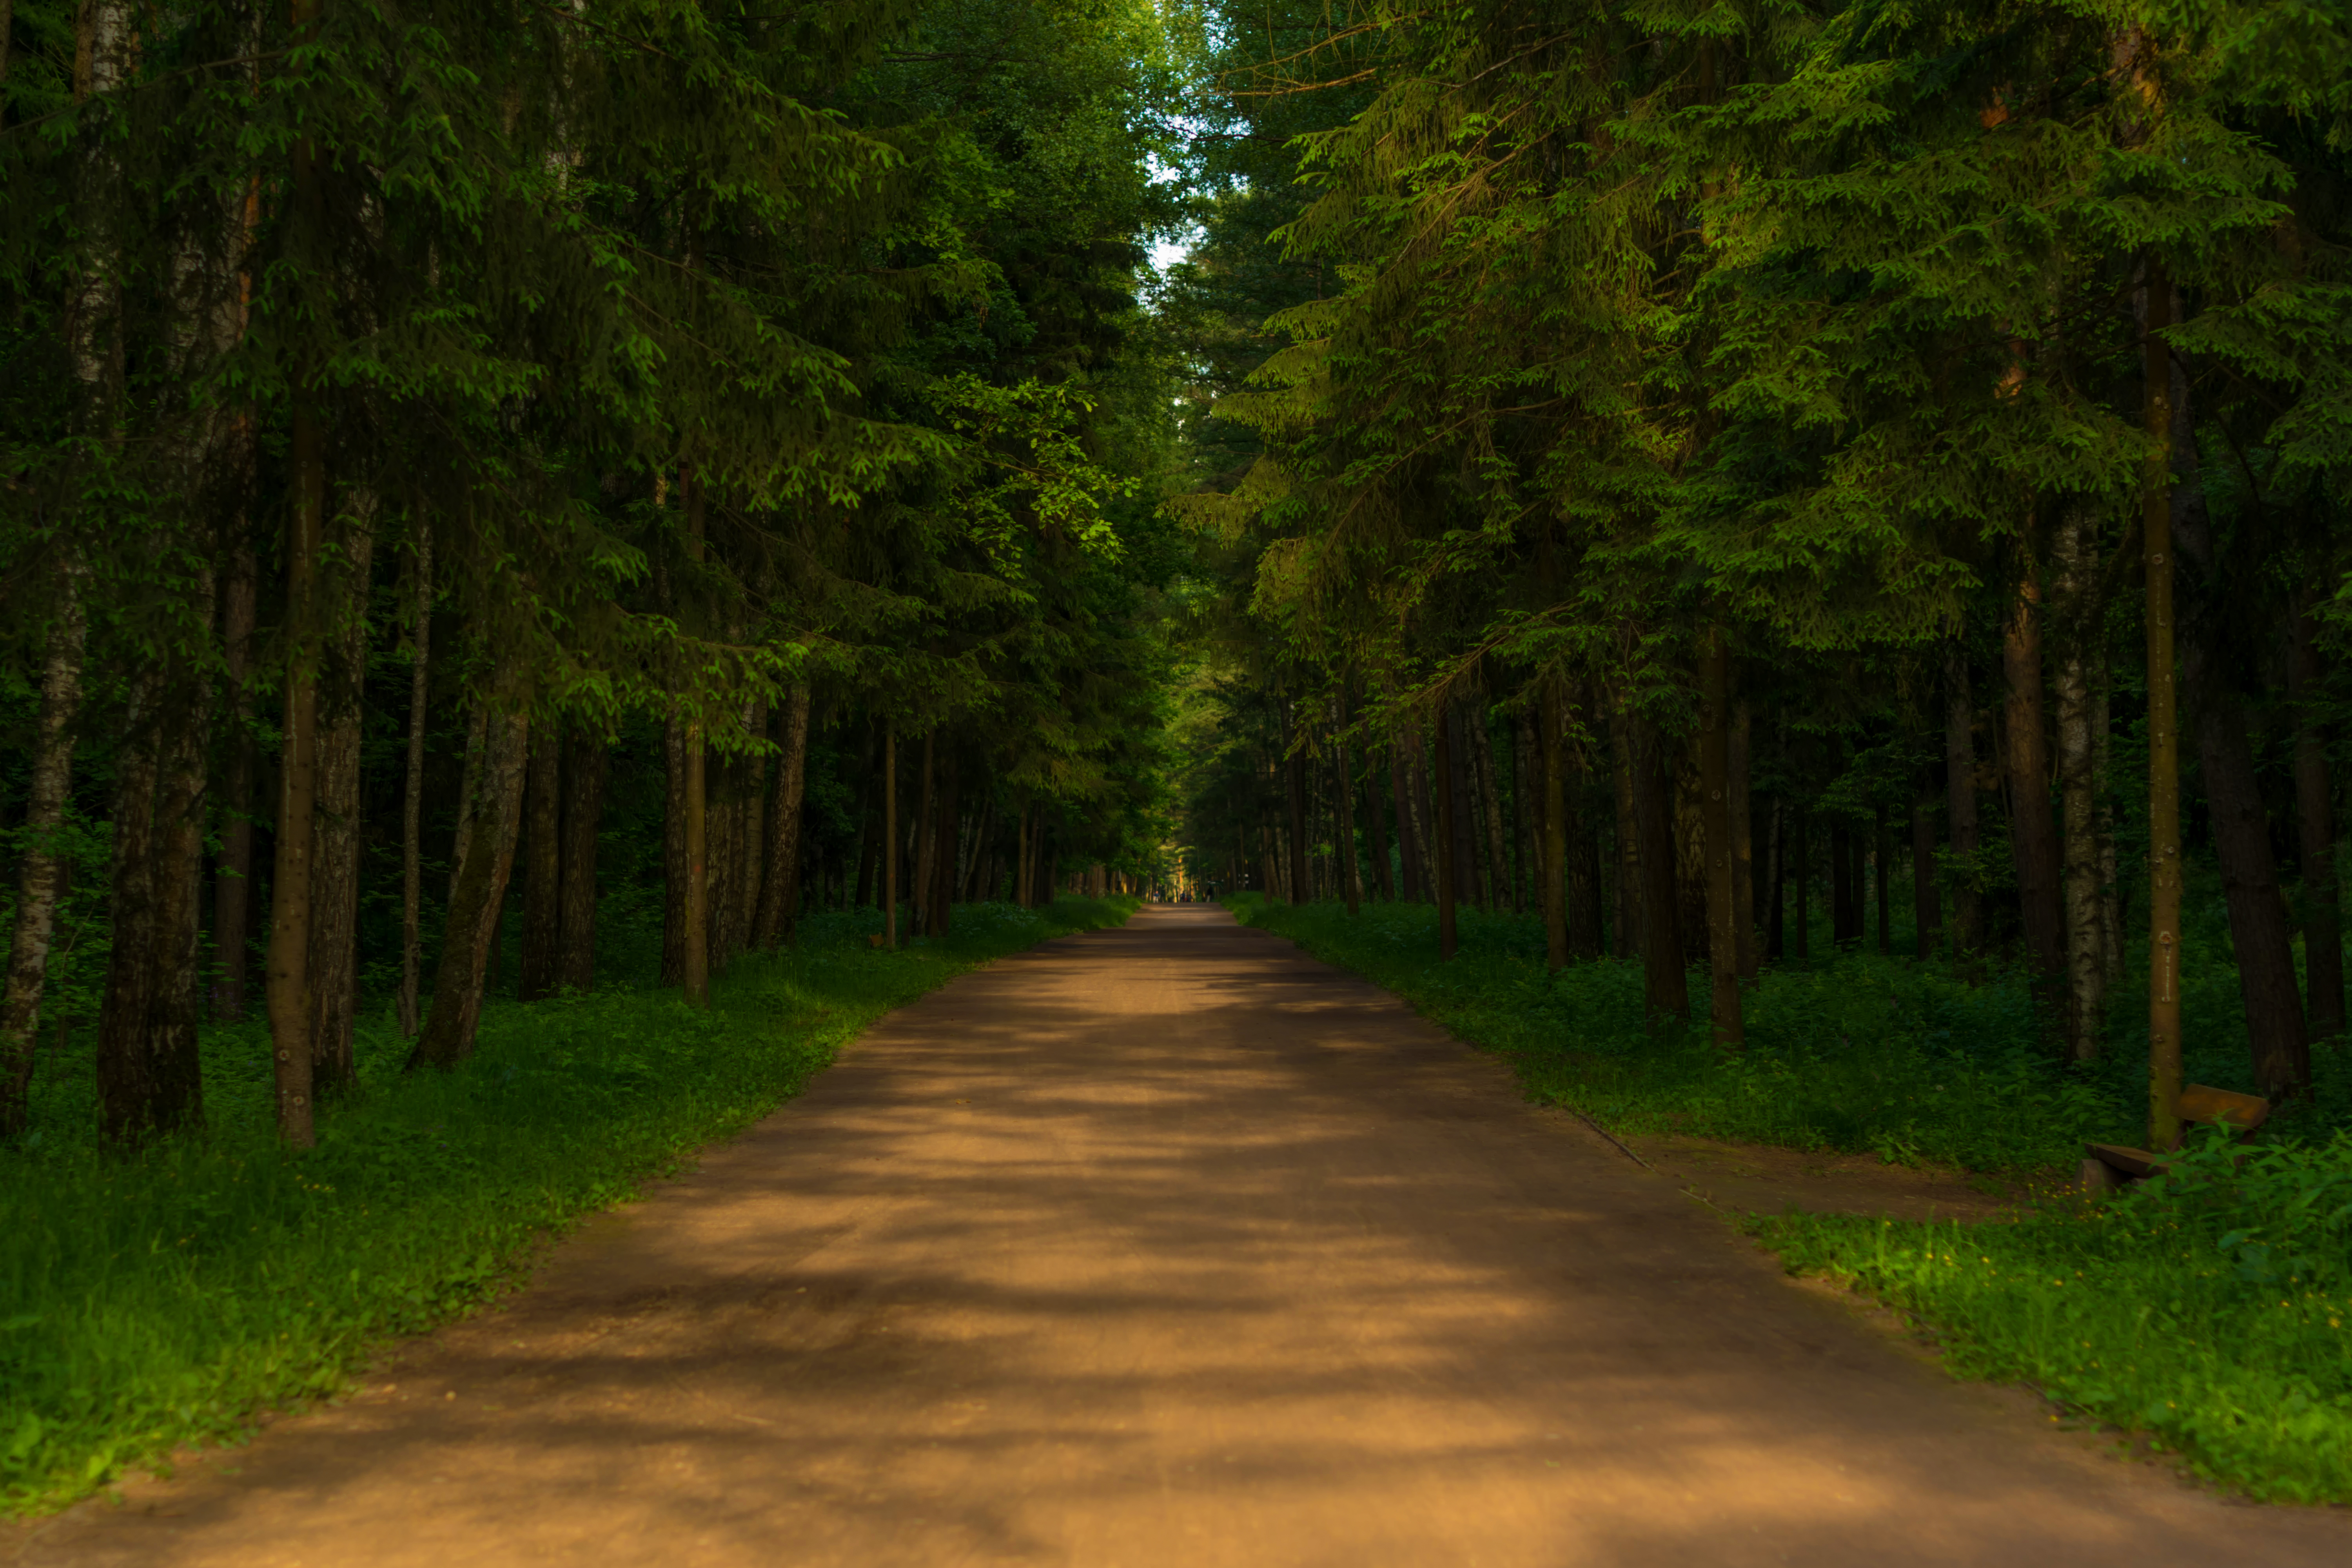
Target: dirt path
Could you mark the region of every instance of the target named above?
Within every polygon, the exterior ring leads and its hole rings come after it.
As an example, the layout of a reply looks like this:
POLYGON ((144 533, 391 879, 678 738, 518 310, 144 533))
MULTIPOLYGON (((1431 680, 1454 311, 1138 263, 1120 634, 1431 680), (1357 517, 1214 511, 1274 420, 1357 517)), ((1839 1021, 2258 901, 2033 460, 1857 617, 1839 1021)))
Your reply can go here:
POLYGON ((2352 1563, 2352 1516, 2230 1506, 2044 1428, 2021 1398, 1956 1385, 1823 1295, 1792 1285, 1704 1208, 1562 1118, 1521 1104, 1502 1068, 1453 1043, 1384 994, 1202 907, 1146 911, 1129 929, 1062 940, 962 980, 886 1021, 800 1100, 677 1182, 568 1241, 514 1304, 410 1351, 346 1406, 277 1424, 247 1450, 52 1521, 19 1544, 26 1563, 460 1568, 459 1564, 1079 1565, 1083 1568, 1818 1563, 2320 1565, 2352 1563))

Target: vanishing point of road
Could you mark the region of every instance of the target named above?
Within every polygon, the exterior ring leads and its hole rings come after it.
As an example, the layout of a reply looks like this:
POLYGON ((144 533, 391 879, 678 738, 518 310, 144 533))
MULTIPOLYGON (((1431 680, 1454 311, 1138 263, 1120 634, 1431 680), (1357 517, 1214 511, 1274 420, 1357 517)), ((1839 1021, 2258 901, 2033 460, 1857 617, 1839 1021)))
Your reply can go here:
POLYGON ((1147 909, 1126 928, 1058 940, 955 982, 877 1025, 801 1098, 649 1196, 566 1239, 510 1303, 396 1354, 345 1405, 277 1422, 251 1445, 16 1536, 24 1564, 410 1568, 525 1563, 784 1568, 1066 1564, 1077 1568, 1559 1568, 1629 1564, 2323 1565, 2352 1564, 2352 1519, 2343 1510, 2241 1507, 2052 1429, 2021 1395, 1959 1384, 1840 1300, 1792 1282, 1713 1212, 1560 1114, 1525 1104, 1503 1067, 1454 1042, 1391 997, 1204 905, 1147 909))

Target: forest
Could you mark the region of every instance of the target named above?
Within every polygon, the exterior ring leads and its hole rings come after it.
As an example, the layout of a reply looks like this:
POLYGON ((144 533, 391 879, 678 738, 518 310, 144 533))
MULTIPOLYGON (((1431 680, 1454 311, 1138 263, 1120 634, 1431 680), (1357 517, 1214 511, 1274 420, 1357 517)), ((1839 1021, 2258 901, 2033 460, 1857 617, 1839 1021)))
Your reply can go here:
POLYGON ((1609 5, 1597 0, 0 0, 0 1502, 34 1512, 341 1383, 384 1336, 425 1329, 507 1289, 530 1246, 773 1108, 882 1011, 1048 934, 1118 923, 1144 894, 1217 899, 1510 1058, 1529 1093, 1605 1121, 2071 1184, 2086 1138, 2181 1153, 2176 1177, 2006 1228, 2023 1279, 2063 1254, 2183 1303, 2168 1326, 2093 1310, 2083 1342, 2235 1342, 2170 1395, 2067 1362, 2032 1291, 1937 1276, 1937 1239, 1823 1217, 1759 1233, 1787 1258, 1949 1328, 1984 1375, 2029 1380, 2263 1497, 2351 1498, 2352 1131, 2339 849, 2352 404, 2352 17, 2302 0, 1609 5), (2182 1123, 2186 1085, 2261 1095, 2271 1118, 2252 1148, 2182 1123))

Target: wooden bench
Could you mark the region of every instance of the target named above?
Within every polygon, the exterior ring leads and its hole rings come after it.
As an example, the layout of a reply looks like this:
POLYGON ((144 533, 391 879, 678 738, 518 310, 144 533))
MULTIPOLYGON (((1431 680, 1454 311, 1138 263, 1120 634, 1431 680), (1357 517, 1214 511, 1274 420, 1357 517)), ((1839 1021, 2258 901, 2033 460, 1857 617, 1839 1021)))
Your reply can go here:
MULTIPOLYGON (((2194 1084, 2183 1088, 2179 1100, 2179 1116, 2184 1126, 2225 1126, 2240 1138, 2250 1134, 2267 1120, 2271 1108, 2266 1099, 2194 1084)), ((2081 1185, 2089 1192, 2110 1191, 2156 1173, 2167 1155, 2122 1145, 2086 1143, 2081 1169, 2081 1185)))

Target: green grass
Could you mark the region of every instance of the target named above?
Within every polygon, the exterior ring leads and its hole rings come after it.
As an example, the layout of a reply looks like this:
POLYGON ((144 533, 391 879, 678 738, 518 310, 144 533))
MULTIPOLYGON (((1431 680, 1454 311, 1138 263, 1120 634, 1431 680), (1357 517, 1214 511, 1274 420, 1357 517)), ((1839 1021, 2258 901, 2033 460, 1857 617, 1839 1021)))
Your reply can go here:
POLYGON ((182 1445, 235 1439, 260 1412, 335 1396, 386 1337, 418 1332, 472 1308, 514 1282, 535 1241, 620 1200, 793 1096, 866 1026, 958 974, 1054 934, 1122 923, 1136 901, 1062 900, 1043 912, 994 904, 958 907, 950 937, 887 953, 868 947, 872 911, 814 916, 789 953, 738 961, 699 1013, 667 993, 631 988, 486 1009, 476 1058, 453 1075, 400 1073, 406 1045, 383 1012, 360 1030, 360 1089, 323 1115, 318 1149, 299 1157, 280 1151, 269 1131, 267 1039, 252 1027, 209 1030, 205 1041, 208 1128, 133 1156, 110 1154, 94 1145, 88 1068, 45 1061, 39 1142, 0 1159, 0 1506, 20 1514, 57 1508, 182 1445))
POLYGON ((2116 1201, 2045 1206, 2010 1225, 1889 1222, 1846 1215, 1790 1215, 1748 1222, 1791 1271, 1820 1274, 1871 1294, 1937 1331, 1958 1375, 2025 1383, 2062 1405, 2177 1453, 2202 1475, 2265 1500, 2352 1502, 2352 1134, 2322 1144, 2263 1148, 2235 1169, 2221 1148, 2193 1151, 2166 1177, 2116 1201))
MULTIPOLYGON (((2113 1202, 2054 1198, 2001 1224, 1891 1222, 1849 1215, 1791 1215, 1748 1222, 1792 1271, 1827 1276, 1886 1301, 1933 1331, 1958 1375, 2024 1382, 2082 1415, 2148 1437, 2208 1477, 2265 1500, 2352 1502, 2352 1065, 2340 1043, 2317 1048, 2315 1101, 2274 1120, 2264 1144, 2237 1163, 2222 1146, 2190 1151, 2167 1177, 2113 1202)), ((1534 1100, 1575 1107, 1619 1132, 1666 1131, 2013 1172, 2071 1173, 2085 1137, 2139 1142, 2146 1030, 2125 987, 2100 1065, 2087 1072, 2051 1060, 2021 981, 1997 971, 1970 985, 1937 964, 1858 953, 1769 972, 1746 997, 1747 1051, 1727 1058, 1696 1028, 1645 1033, 1639 965, 1606 961, 1547 971, 1539 921, 1463 910, 1458 956, 1441 963, 1427 905, 1274 906, 1244 895, 1237 914, 1395 992, 1464 1039, 1506 1057, 1534 1100)), ((2210 908, 2185 979, 2192 1080, 2248 1088, 2234 975, 2210 908)), ((1693 997, 1704 1005, 1705 974, 1693 973, 1693 997)))

